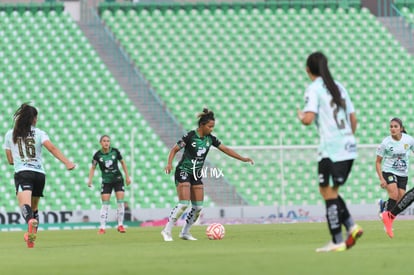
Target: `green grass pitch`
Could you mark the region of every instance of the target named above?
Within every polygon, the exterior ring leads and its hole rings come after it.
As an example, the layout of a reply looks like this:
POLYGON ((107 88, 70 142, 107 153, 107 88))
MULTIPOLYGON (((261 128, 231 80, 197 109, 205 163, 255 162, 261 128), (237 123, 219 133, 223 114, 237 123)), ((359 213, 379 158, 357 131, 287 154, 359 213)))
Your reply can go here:
POLYGON ((31 249, 26 248, 22 232, 0 232, 0 271, 2 275, 15 274, 51 274, 55 275, 77 274, 150 274, 187 275, 217 274, 230 275, 251 274, 255 275, 268 274, 288 275, 305 274, 351 274, 355 275, 360 274, 412 274, 411 261, 414 250, 414 221, 398 221, 394 222, 395 234, 393 240, 386 237, 381 221, 359 221, 365 232, 354 248, 344 252, 328 253, 316 253, 314 249, 328 242, 327 224, 323 223, 313 223, 226 225, 226 237, 219 241, 208 240, 204 233, 206 226, 193 226, 192 233, 199 241, 184 241, 177 238, 179 228, 174 228, 174 242, 163 242, 159 227, 128 228, 126 234, 120 234, 114 229, 109 229, 105 235, 97 235, 95 230, 77 230, 39 231, 35 248, 31 249))

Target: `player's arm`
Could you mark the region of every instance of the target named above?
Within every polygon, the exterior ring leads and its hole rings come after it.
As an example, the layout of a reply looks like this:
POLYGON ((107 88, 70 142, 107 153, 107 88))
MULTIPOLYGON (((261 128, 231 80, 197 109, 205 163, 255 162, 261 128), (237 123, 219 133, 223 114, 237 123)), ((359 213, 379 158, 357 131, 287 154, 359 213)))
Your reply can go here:
POLYGON ((171 149, 168 156, 167 166, 165 167, 165 171, 168 175, 171 172, 172 168, 172 163, 174 159, 177 152, 181 150, 181 147, 177 144, 175 144, 171 149))
POLYGON ((62 152, 49 140, 46 140, 43 144, 53 156, 64 164, 68 170, 70 170, 74 169, 76 165, 64 156, 62 152))
POLYGON ((5 151, 8 163, 11 165, 15 164, 14 163, 13 157, 10 149, 6 149, 5 151))
POLYGON ((303 112, 302 110, 298 109, 297 110, 297 115, 299 119, 303 125, 309 125, 314 121, 315 117, 315 113, 313 112, 303 112))
POLYGON ((380 181, 380 185, 383 189, 384 188, 388 185, 383 177, 382 172, 382 163, 383 157, 377 155, 376 160, 376 170, 378 177, 380 181))
POLYGON ((121 160, 120 161, 121 165, 125 175, 126 180, 126 184, 128 185, 132 182, 131 181, 128 171, 125 161, 123 159, 121 160))
POLYGON ((92 163, 92 164, 89 171, 88 182, 88 187, 91 187, 92 185, 92 179, 94 175, 96 168, 96 163, 92 163))
POLYGON ((238 154, 237 152, 230 148, 222 144, 220 144, 217 148, 224 153, 230 156, 243 162, 248 162, 252 164, 254 164, 254 161, 248 157, 244 157, 238 154))
POLYGON ((352 133, 355 134, 357 127, 357 121, 356 114, 354 113, 350 113, 350 121, 351 125, 352 133))

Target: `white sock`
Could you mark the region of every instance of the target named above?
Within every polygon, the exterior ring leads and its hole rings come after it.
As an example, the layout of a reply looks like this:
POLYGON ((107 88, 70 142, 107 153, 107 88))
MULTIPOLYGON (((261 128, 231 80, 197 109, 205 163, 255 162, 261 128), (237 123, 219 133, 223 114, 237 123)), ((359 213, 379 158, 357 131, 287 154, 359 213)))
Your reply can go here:
POLYGON ((186 210, 188 206, 188 201, 187 204, 184 200, 184 202, 180 202, 172 209, 167 223, 164 229, 165 231, 170 232, 171 232, 173 227, 178 219, 181 217, 182 213, 186 210))
POLYGON ((198 205, 199 206, 193 206, 189 212, 188 212, 185 225, 183 227, 181 233, 185 234, 189 233, 189 231, 191 227, 195 222, 198 218, 203 207, 198 205))
POLYGON ((124 205, 124 201, 122 200, 123 201, 119 200, 121 201, 117 201, 117 216, 118 226, 123 225, 124 217, 125 208, 124 205))
POLYGON ((108 216, 109 204, 109 202, 105 202, 107 201, 103 202, 102 201, 102 205, 100 213, 100 227, 101 229, 105 229, 108 216))

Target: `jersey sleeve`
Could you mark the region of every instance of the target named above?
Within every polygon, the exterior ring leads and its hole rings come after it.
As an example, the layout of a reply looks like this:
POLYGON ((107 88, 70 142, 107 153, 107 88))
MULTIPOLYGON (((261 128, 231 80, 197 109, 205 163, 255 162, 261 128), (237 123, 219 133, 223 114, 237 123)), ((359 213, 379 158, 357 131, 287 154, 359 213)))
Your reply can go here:
POLYGON ((3 149, 6 149, 11 150, 12 144, 11 146, 12 138, 12 130, 11 132, 10 130, 6 133, 4 142, 3 147, 3 149))
POLYGON ((377 148, 376 151, 376 155, 382 157, 384 156, 385 150, 386 148, 384 140, 377 148))
POLYGON ((92 160, 92 164, 95 168, 98 163, 98 152, 97 152, 93 155, 92 160))
POLYGON ((306 90, 304 95, 305 105, 303 111, 304 112, 309 112, 318 113, 318 99, 317 92, 313 85, 310 85, 306 90))
POLYGON ((180 140, 178 140, 176 144, 177 144, 180 149, 184 148, 190 141, 191 140, 192 132, 189 132, 183 136, 180 140))
POLYGON ((212 145, 216 147, 219 147, 221 143, 221 141, 216 137, 212 135, 211 134, 212 140, 212 145))
POLYGON ((45 131, 39 130, 40 136, 40 140, 42 144, 45 142, 50 140, 49 136, 48 135, 45 131))
POLYGON ((121 161, 123 158, 121 152, 117 149, 115 149, 117 158, 117 160, 121 161))

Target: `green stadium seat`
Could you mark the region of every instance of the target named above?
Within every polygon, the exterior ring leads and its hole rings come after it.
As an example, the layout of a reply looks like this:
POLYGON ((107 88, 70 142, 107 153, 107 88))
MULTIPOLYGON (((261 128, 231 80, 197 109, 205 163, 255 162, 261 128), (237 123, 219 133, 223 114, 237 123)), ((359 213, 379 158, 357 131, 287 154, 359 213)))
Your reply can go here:
MULTIPOLYGON (((38 10, 31 12, 26 11, 7 13, 0 10, 0 23, 7 27, 0 31, 0 38, 2 42, 0 46, 0 89, 5 92, 2 95, 3 114, 11 116, 17 106, 14 102, 32 101, 45 119, 39 120, 39 126, 51 136, 53 142, 78 164, 89 164, 93 152, 99 148, 98 137, 104 133, 113 135, 119 147, 123 148, 124 156, 129 161, 130 138, 129 133, 130 129, 140 124, 146 129, 139 135, 146 143, 144 148, 137 142, 135 154, 142 154, 143 149, 153 147, 162 148, 152 153, 167 155, 167 150, 143 119, 114 79, 69 14, 59 11, 38 10), (121 114, 119 119, 112 115, 112 126, 105 121, 94 106, 105 105, 109 114, 121 114), (26 47, 28 42, 32 47, 26 47)), ((41 208, 47 210, 78 209, 100 209, 100 197, 80 190, 88 190, 83 183, 87 176, 83 170, 70 173, 64 170, 61 164, 48 154, 44 154, 48 179, 45 192, 45 200, 41 200, 41 208)), ((140 176, 146 176, 150 182, 170 183, 171 179, 165 175, 157 175, 147 168, 159 166, 164 160, 147 158, 145 167, 140 167, 130 172, 133 177, 139 180, 140 176)), ((19 211, 15 198, 2 205, 4 211, 19 211)), ((4 118, 1 126, 4 132, 12 126, 11 119, 4 118)), ((12 181, 13 176, 11 172, 3 172, 5 180, 12 181)), ((163 199, 164 204, 170 207, 174 199, 171 197, 163 199)), ((170 193, 174 191, 174 185, 168 185, 170 193)), ((4 195, 8 198, 13 190, 4 195)), ((100 182, 97 174, 95 181, 100 182)))

